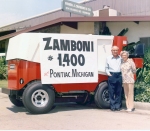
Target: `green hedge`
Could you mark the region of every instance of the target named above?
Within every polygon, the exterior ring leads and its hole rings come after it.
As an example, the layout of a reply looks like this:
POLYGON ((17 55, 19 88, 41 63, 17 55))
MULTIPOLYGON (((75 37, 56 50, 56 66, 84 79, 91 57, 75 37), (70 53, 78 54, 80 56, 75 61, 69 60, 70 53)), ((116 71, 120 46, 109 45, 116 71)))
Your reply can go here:
POLYGON ((135 96, 134 97, 135 101, 144 102, 150 102, 150 84, 144 83, 146 82, 138 82, 136 83, 135 84, 134 92, 135 96))
POLYGON ((7 79, 7 65, 5 63, 5 58, 0 58, 0 80, 7 79))
POLYGON ((148 48, 147 48, 144 54, 144 63, 143 68, 141 68, 137 69, 137 79, 135 85, 135 101, 144 102, 150 102, 150 47, 148 48))

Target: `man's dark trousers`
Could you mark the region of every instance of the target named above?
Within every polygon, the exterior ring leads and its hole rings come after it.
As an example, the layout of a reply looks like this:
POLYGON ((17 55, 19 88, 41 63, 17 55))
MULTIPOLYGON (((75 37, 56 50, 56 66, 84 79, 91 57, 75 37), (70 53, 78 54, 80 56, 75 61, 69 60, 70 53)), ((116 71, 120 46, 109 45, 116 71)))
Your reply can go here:
POLYGON ((121 100, 122 93, 122 77, 120 72, 116 73, 118 72, 111 72, 109 73, 113 76, 109 76, 108 79, 108 86, 109 92, 110 104, 110 108, 113 109, 120 109, 121 107, 122 98, 121 100))

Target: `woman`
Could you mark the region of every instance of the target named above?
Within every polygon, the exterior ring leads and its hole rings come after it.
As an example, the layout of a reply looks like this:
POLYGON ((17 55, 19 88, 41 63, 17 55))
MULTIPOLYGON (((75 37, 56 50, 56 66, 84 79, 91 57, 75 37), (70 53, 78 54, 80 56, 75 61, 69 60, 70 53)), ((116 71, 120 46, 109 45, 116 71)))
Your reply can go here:
POLYGON ((136 72, 136 68, 134 63, 133 60, 128 58, 129 57, 129 53, 126 51, 122 51, 120 54, 122 58, 121 69, 122 76, 123 82, 124 91, 126 100, 126 103, 127 111, 134 111, 135 107, 134 109, 134 81, 135 83, 134 79, 134 75, 136 72))

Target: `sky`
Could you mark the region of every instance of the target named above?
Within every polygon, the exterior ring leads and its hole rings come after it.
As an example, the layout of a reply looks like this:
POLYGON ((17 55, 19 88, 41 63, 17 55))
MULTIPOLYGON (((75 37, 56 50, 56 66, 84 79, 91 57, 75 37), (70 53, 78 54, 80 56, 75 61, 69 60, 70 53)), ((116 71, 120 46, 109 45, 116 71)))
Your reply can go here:
MULTIPOLYGON (((0 27, 25 19, 30 18, 34 16, 42 14, 56 9, 61 8, 61 1, 63 0, 0 0, 0 27)), ((69 1, 79 2, 83 0, 81 0, 71 0, 69 1)))

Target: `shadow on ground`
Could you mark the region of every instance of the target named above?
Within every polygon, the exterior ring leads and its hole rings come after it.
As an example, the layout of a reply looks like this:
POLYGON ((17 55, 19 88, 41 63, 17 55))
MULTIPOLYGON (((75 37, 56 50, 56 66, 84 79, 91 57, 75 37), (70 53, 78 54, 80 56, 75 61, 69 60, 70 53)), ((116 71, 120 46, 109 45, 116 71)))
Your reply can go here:
MULTIPOLYGON (((60 112, 65 111, 79 110, 94 109, 98 109, 95 104, 80 105, 75 103, 55 103, 53 107, 52 108, 49 113, 46 114, 48 114, 60 112)), ((25 107, 21 107, 13 106, 11 107, 7 107, 7 109, 15 113, 24 112, 29 115, 34 115, 30 113, 29 113, 25 107)))
POLYGON ((23 112, 27 112, 27 110, 23 107, 11 106, 13 107, 7 107, 7 109, 15 113, 23 112))

